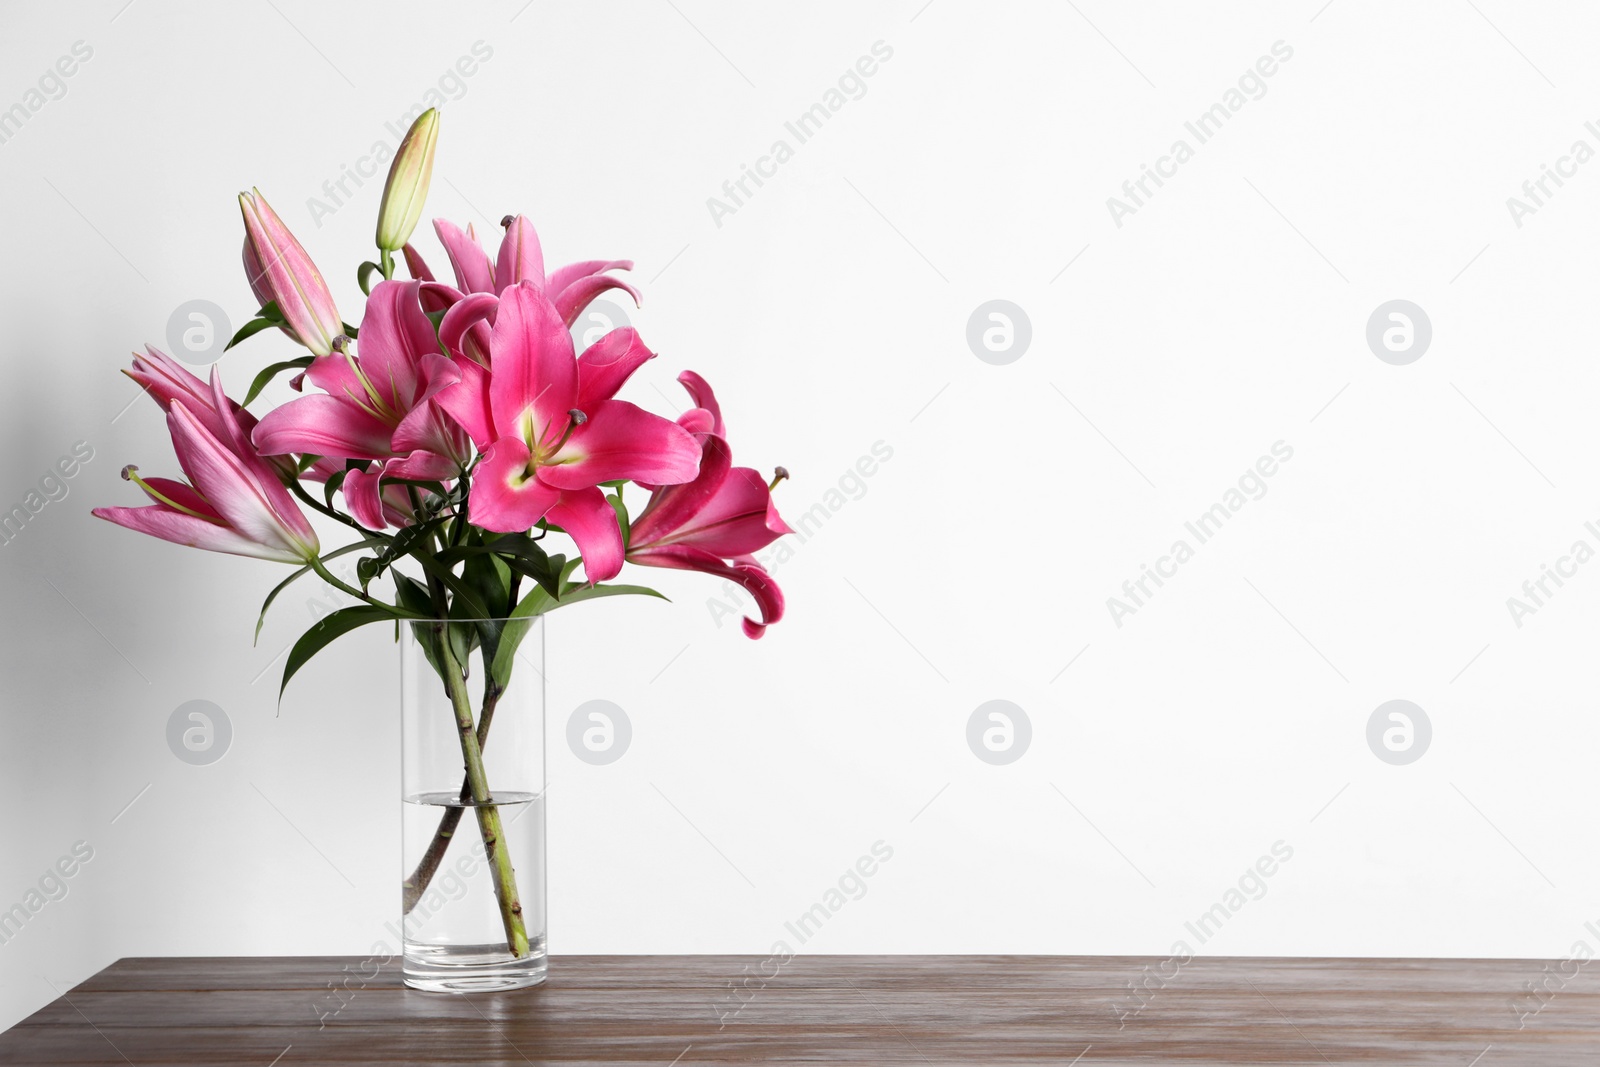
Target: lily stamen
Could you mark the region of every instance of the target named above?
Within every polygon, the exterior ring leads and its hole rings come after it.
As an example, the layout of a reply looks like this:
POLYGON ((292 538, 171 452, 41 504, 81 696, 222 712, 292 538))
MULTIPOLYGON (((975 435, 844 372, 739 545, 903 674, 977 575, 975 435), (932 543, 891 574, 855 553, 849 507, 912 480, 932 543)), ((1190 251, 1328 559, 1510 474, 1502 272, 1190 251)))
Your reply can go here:
POLYGON ((213 515, 206 515, 178 503, 156 489, 138 475, 136 466, 129 464, 122 469, 121 476, 125 480, 134 482, 150 497, 159 503, 190 516, 218 525, 227 525, 224 521, 213 515))
POLYGON ((551 451, 558 452, 566 443, 577 427, 582 425, 588 421, 587 415, 581 410, 574 408, 567 412, 570 422, 563 435, 551 451))
MULTIPOLYGON (((391 425, 398 425, 402 417, 385 402, 369 378, 364 372, 355 354, 349 352, 343 344, 337 348, 337 354, 343 357, 366 395, 367 402, 363 402, 362 398, 345 391, 352 402, 375 417, 391 425)), ((340 340, 348 342, 348 338, 341 335, 340 340)))

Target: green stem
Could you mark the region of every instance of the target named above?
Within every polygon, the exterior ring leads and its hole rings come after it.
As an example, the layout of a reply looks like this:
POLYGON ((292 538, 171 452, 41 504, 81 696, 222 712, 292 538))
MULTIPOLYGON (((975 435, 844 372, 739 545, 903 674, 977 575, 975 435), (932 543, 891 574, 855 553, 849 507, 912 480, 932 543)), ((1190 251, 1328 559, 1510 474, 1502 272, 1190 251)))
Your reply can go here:
POLYGON ((422 619, 429 617, 378 600, 356 588, 345 583, 330 572, 326 567, 320 557, 313 556, 307 563, 323 580, 343 592, 372 606, 379 607, 396 614, 399 617, 422 619))
MULTIPOLYGON (((409 915, 426 892, 443 860, 461 820, 463 807, 454 806, 445 808, 435 833, 412 875, 403 884, 403 914, 409 915)), ((480 753, 486 744, 488 733, 498 701, 504 693, 491 679, 484 697, 476 732, 480 753)), ((460 800, 464 805, 471 797, 471 779, 464 778, 460 793, 460 800)))
POLYGON ((464 759, 466 778, 488 860, 494 871, 495 888, 508 945, 514 958, 528 956, 529 945, 509 849, 504 839, 504 831, 498 806, 493 803, 483 764, 481 747, 474 724, 471 704, 462 670, 455 657, 445 623, 439 622, 433 626, 439 645, 444 678, 453 706, 464 759))

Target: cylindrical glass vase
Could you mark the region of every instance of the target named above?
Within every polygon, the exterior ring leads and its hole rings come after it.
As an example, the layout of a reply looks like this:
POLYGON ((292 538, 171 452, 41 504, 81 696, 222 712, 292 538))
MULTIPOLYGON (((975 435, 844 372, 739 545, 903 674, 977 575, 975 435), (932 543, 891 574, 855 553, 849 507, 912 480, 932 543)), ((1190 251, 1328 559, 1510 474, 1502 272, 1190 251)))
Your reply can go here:
POLYGON ((401 624, 403 752, 402 790, 403 860, 402 883, 403 979, 412 988, 438 992, 477 992, 521 988, 542 982, 546 976, 545 759, 543 619, 485 620, 401 624))

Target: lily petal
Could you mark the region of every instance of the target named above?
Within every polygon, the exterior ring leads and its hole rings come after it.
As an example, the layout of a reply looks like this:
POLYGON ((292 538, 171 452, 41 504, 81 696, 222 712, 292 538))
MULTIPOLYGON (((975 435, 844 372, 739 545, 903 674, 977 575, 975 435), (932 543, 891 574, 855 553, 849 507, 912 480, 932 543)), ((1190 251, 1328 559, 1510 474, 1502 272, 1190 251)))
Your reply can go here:
POLYGON ((315 357, 304 374, 314 386, 342 400, 361 405, 370 403, 365 387, 354 369, 352 361, 355 357, 344 352, 335 352, 330 355, 315 357))
POLYGON ((731 453, 725 441, 715 436, 702 438, 700 463, 696 477, 688 482, 656 488, 643 512, 631 523, 630 544, 643 549, 665 541, 681 528, 692 522, 698 512, 714 498, 732 469, 731 453))
POLYGON ((273 471, 258 457, 238 455, 208 432, 200 421, 180 402, 174 402, 167 420, 179 461, 195 488, 233 529, 259 544, 276 547, 303 557, 316 551, 316 534, 273 471))
POLYGON ((616 513, 599 488, 590 488, 576 491, 563 491, 558 502, 547 514, 549 521, 559 526, 575 541, 583 559, 585 577, 589 583, 603 582, 615 577, 621 570, 624 559, 624 545, 616 513))
POLYGON ((456 363, 460 379, 456 384, 446 387, 434 399, 434 404, 444 411, 465 431, 481 451, 487 449, 495 438, 489 386, 490 373, 475 362, 464 359, 456 363))
POLYGON ((462 299, 463 294, 452 285, 429 279, 417 279, 421 282, 420 299, 425 312, 432 314, 444 311, 462 299))
POLYGON ((737 467, 731 470, 716 492, 695 514, 692 519, 661 540, 665 543, 690 544, 723 558, 747 556, 769 545, 779 537, 793 532, 777 511, 767 483, 760 473, 751 468, 737 467))
POLYGON ((387 461, 384 467, 384 476, 411 480, 432 481, 444 481, 455 477, 459 472, 458 464, 450 456, 418 449, 408 455, 387 461))
POLYGON ((712 389, 702 376, 695 372, 686 370, 679 375, 677 379, 685 388, 696 407, 706 410, 712 417, 712 433, 726 440, 727 434, 719 404, 712 389))
POLYGON ((231 554, 288 563, 304 563, 304 557, 298 553, 278 547, 257 543, 227 526, 189 515, 161 505, 137 507, 101 507, 92 509, 92 515, 129 529, 180 545, 231 554))
MULTIPOLYGON (((225 431, 216 413, 217 400, 213 391, 206 383, 157 348, 147 345, 145 355, 135 355, 132 368, 124 373, 138 384, 166 411, 173 400, 182 400, 190 409, 215 435, 222 436, 225 431)), ((257 421, 255 416, 230 399, 225 403, 246 432, 252 430, 257 421)))
POLYGON ((433 221, 436 234, 446 250, 455 273, 458 289, 464 292, 494 292, 493 269, 487 254, 477 240, 470 225, 465 232, 447 220, 437 219, 433 221))
POLYGON ((213 365, 209 388, 210 392, 209 403, 199 411, 185 404, 186 410, 197 418, 216 439, 239 457, 252 460, 258 457, 241 423, 233 413, 233 403, 224 392, 219 368, 213 365))
POLYGON ((565 288, 554 292, 552 299, 566 323, 570 326, 590 303, 601 293, 613 289, 625 290, 633 299, 636 306, 641 306, 642 298, 638 290, 626 281, 608 274, 596 274, 581 278, 565 288))
POLYGON ((186 483, 178 480, 157 477, 143 479, 145 493, 157 504, 177 505, 178 509, 196 512, 202 517, 217 522, 225 522, 207 500, 186 483))
POLYGON ((478 465, 469 496, 469 510, 472 522, 483 529, 498 532, 524 532, 546 515, 559 499, 560 493, 528 472, 528 463, 531 455, 525 444, 514 436, 497 440, 484 454, 478 465))
POLYGON ((420 364, 425 355, 439 353, 433 325, 424 312, 419 301, 420 282, 383 281, 377 284, 368 298, 357 345, 362 372, 388 406, 396 412, 405 412, 417 401, 420 364))
POLYGON ((402 254, 406 263, 408 271, 414 280, 425 282, 434 282, 435 278, 425 261, 417 250, 408 242, 402 249, 402 254))
POLYGON ((419 391, 410 410, 395 429, 391 444, 393 451, 402 454, 421 449, 439 453, 465 462, 469 455, 466 437, 445 412, 430 401, 442 391, 460 382, 461 372, 453 360, 435 352, 424 355, 419 365, 420 378, 419 391))
POLYGON ((679 416, 677 423, 688 432, 697 436, 710 434, 714 432, 716 421, 711 412, 701 408, 692 408, 679 416))
POLYGON ((343 497, 352 517, 368 529, 383 530, 388 524, 384 512, 381 490, 382 470, 375 464, 368 468, 351 470, 346 474, 341 486, 343 497))
POLYGON ((321 394, 312 394, 295 399, 269 412, 255 429, 252 439, 256 448, 263 455, 302 453, 351 459, 386 459, 393 455, 392 441, 393 429, 375 416, 338 397, 321 394))
POLYGON ((691 481, 698 471, 701 449, 696 439, 673 422, 622 400, 602 400, 583 425, 577 427, 564 446, 540 470, 540 478, 562 489, 579 489, 618 479, 645 481, 659 486, 691 481))
POLYGON ((610 331, 586 349, 578 358, 578 407, 587 413, 601 401, 611 399, 632 374, 655 354, 644 345, 635 329, 628 327, 610 331))
POLYGON ((547 292, 559 292, 567 288, 582 278, 607 272, 614 269, 631 270, 634 264, 631 260, 591 260, 567 265, 557 269, 549 275, 546 285, 547 292))
POLYGON ((569 421, 568 412, 574 407, 577 393, 577 370, 571 334, 549 301, 529 282, 508 288, 502 297, 491 337, 491 379, 489 385, 496 437, 516 437, 536 443, 553 434, 559 437, 569 421))
POLYGON ((501 241, 494 273, 496 292, 502 292, 509 286, 525 281, 532 283, 542 290, 545 285, 544 264, 541 245, 532 223, 524 215, 517 215, 509 224, 501 241))
POLYGON ((726 561, 706 551, 686 545, 674 545, 628 552, 628 560, 640 565, 699 571, 728 579, 738 584, 755 599, 761 618, 759 622, 748 617, 743 620, 743 632, 752 639, 760 639, 767 627, 782 620, 785 606, 782 591, 768 572, 757 563, 747 560, 726 561))
POLYGON ((447 309, 439 325, 439 340, 446 352, 453 356, 461 356, 486 365, 489 358, 490 336, 486 325, 494 321, 501 300, 492 293, 475 293, 462 298, 447 309))

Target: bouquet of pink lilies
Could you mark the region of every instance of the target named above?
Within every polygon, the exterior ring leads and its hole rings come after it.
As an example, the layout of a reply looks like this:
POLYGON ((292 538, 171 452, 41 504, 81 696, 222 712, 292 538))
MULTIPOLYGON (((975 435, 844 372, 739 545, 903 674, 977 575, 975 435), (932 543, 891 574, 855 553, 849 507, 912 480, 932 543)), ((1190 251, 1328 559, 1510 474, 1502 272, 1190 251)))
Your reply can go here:
POLYGON ((693 406, 674 422, 615 396, 636 369, 654 356, 633 328, 617 328, 577 352, 570 326, 599 294, 616 288, 639 300, 636 289, 612 272, 631 268, 631 261, 586 260, 547 272, 536 230, 524 216, 506 216, 497 256, 491 260, 471 228, 434 221, 456 282, 440 282, 411 244, 431 175, 440 116, 432 110, 419 117, 396 152, 379 211, 376 261, 362 262, 356 276, 368 300, 358 328, 344 323, 318 267, 258 192, 242 194, 245 271, 261 309, 228 345, 275 326, 309 353, 265 368, 239 403, 227 396, 215 367, 208 384, 153 347, 135 358, 129 374, 164 410, 184 481, 123 471, 152 501, 143 507, 97 507, 95 516, 174 543, 293 564, 298 568, 268 595, 256 627, 281 589, 311 571, 358 601, 311 626, 290 651, 282 684, 332 640, 364 624, 394 620, 468 626, 472 644, 512 639, 515 629, 494 622, 531 619, 558 606, 616 593, 660 594, 641 586, 610 584, 626 563, 699 571, 733 581, 752 595, 760 617, 744 619, 745 634, 756 638, 783 614, 783 594, 753 554, 788 531, 770 492, 783 477, 733 465, 720 407, 708 383, 690 370, 679 375, 693 406), (287 372, 299 396, 258 418, 246 409, 273 378, 287 372), (344 525, 357 540, 325 553, 304 508, 344 525), (330 572, 329 559, 358 553, 353 585, 330 572), (549 533, 568 537, 577 551, 571 559, 546 547, 549 533), (649 497, 636 513, 626 497, 630 483, 649 497), (393 598, 377 596, 372 583, 387 574, 393 598), (394 279, 398 252, 411 280, 394 279))

